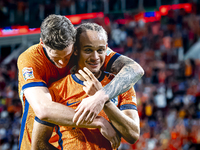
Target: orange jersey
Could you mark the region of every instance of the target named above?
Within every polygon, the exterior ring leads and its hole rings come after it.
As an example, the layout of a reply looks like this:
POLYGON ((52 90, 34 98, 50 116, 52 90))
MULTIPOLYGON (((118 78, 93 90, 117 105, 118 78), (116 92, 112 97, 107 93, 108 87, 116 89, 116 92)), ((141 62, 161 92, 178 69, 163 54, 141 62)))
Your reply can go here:
MULTIPOLYGON (((61 126, 56 126, 56 132, 58 133, 59 137, 59 143, 60 149, 65 149, 88 150, 107 150, 112 149, 110 143, 107 139, 103 137, 99 130, 99 129, 84 128, 80 128, 61 126)), ((55 102, 61 103, 65 105, 74 109, 76 109, 82 100, 83 99, 87 97, 87 95, 83 89, 83 81, 79 80, 74 73, 52 84, 49 90, 51 94, 52 98, 55 102)), ((133 109, 137 110, 136 103, 136 97, 135 92, 133 88, 131 88, 131 89, 115 98, 111 100, 120 110, 133 109)), ((102 73, 101 77, 99 79, 100 83, 101 81, 102 86, 104 86, 110 82, 114 76, 110 74, 106 73, 102 73)), ((98 116, 102 116, 109 121, 108 117, 107 116, 103 110, 102 110, 98 116)))
MULTIPOLYGON (((33 110, 24 96, 24 89, 31 87, 35 87, 40 86, 48 87, 54 82, 64 77, 68 74, 70 73, 70 69, 74 66, 74 62, 73 55, 68 64, 65 68, 59 68, 54 65, 48 58, 46 52, 43 48, 41 44, 37 44, 32 46, 24 52, 19 56, 17 64, 18 66, 18 73, 19 87, 18 85, 20 99, 21 99, 23 107, 23 113, 21 127, 19 143, 19 149, 26 150, 31 149, 31 144, 32 132, 35 115, 34 111, 33 110)), ((103 70, 107 70, 112 64, 120 55, 115 52, 114 52, 108 48, 104 66, 102 68, 103 70)), ((51 140, 57 142, 57 138, 51 140)), ((53 145, 57 147, 57 144, 53 145)))

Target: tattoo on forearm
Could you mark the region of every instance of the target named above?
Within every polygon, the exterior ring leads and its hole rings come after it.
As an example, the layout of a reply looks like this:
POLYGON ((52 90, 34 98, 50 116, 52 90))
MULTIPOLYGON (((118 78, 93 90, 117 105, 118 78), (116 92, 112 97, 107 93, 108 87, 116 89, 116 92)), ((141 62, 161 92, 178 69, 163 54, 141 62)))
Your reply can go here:
POLYGON ((115 61, 113 64, 111 69, 110 72, 114 73, 118 73, 112 81, 103 88, 103 89, 108 96, 109 94, 109 99, 111 99, 117 96, 122 93, 126 92, 128 90, 140 79, 142 75, 140 71, 138 71, 138 65, 133 61, 126 58, 120 58, 120 59, 115 61), (121 61, 123 60, 121 59, 127 59, 125 60, 121 61))
POLYGON ((114 61, 109 71, 108 72, 115 74, 119 73, 120 70, 125 66, 129 64, 133 64, 135 62, 133 60, 129 58, 124 56, 120 56, 119 58, 114 61))

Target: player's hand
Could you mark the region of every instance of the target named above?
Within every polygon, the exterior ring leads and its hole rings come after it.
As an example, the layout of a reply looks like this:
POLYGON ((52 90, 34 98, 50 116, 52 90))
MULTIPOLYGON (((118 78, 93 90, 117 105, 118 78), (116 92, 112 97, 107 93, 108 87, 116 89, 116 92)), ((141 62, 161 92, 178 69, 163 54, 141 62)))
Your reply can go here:
POLYGON ((91 123, 94 119, 100 112, 103 109, 104 105, 105 102, 103 101, 99 95, 94 95, 89 97, 88 97, 82 100, 81 102, 78 106, 75 111, 75 116, 74 114, 73 122, 76 122, 76 125, 80 125, 82 123, 91 123))
POLYGON ((104 95, 100 93, 95 93, 102 88, 102 86, 101 84, 96 78, 93 74, 94 73, 90 72, 87 68, 83 68, 85 72, 81 71, 79 72, 85 79, 86 80, 84 84, 86 85, 84 88, 84 89, 88 95, 93 95, 82 100, 78 107, 76 108, 75 113, 73 120, 74 123, 75 121, 77 126, 78 125, 81 123, 91 123, 94 119, 104 107, 104 104, 107 99, 104 95))
POLYGON ((80 75, 86 80, 83 82, 84 86, 83 89, 89 97, 90 96, 91 96, 95 94, 98 90, 102 89, 102 85, 90 70, 85 67, 82 69, 85 71, 79 70, 80 75))
POLYGON ((109 140, 113 149, 117 149, 120 145, 121 139, 120 135, 116 131, 113 127, 106 119, 102 117, 103 123, 100 129, 101 134, 108 140, 109 140))

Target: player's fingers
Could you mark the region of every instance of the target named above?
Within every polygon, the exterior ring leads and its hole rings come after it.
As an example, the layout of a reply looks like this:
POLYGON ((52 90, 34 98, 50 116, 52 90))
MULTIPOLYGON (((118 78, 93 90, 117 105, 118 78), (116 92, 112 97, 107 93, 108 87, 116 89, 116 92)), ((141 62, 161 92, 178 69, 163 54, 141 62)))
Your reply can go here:
POLYGON ((85 122, 90 124, 91 123, 92 123, 94 117, 94 113, 92 112, 90 112, 87 116, 85 120, 85 122))
POLYGON ((95 117, 96 119, 96 116, 93 112, 91 119, 90 118, 89 123, 92 123, 94 119, 95 117))
POLYGON ((76 113, 81 107, 81 102, 75 110, 76 113))
POLYGON ((78 71, 81 76, 87 81, 91 81, 91 79, 84 71, 80 70, 78 71))
POLYGON ((89 82, 91 87, 92 86, 93 87, 94 86, 95 87, 97 91, 101 89, 102 87, 101 83, 99 81, 90 70, 85 67, 83 69, 88 75, 91 79, 89 82))
POLYGON ((88 91, 87 87, 83 87, 83 89, 88 95, 87 91, 88 93, 88 91))
POLYGON ((90 70, 86 67, 83 68, 83 69, 91 79, 95 81, 96 80, 98 80, 90 70))
POLYGON ((85 116, 87 116, 89 112, 87 111, 83 111, 83 112, 78 119, 76 123, 77 126, 83 122, 84 122, 85 118, 85 116))
POLYGON ((73 122, 77 122, 83 111, 82 109, 78 109, 78 106, 75 111, 75 114, 73 118, 73 122))
POLYGON ((91 96, 88 91, 89 91, 87 87, 83 87, 83 89, 88 96, 91 96))
POLYGON ((115 142, 113 138, 111 144, 111 145, 114 150, 115 148, 115 142))
POLYGON ((117 137, 117 142, 118 140, 117 149, 119 147, 121 142, 121 139, 118 135, 117 137))
POLYGON ((116 137, 114 137, 115 143, 115 149, 117 149, 119 147, 120 143, 119 139, 116 137))
POLYGON ((115 146, 114 148, 117 149, 119 147, 121 140, 119 137, 120 136, 115 136, 113 140, 114 140, 115 146))
POLYGON ((113 147, 113 143, 114 142, 110 141, 112 149, 114 149, 113 147))
POLYGON ((113 140, 113 147, 111 148, 115 149, 116 147, 116 143, 115 138, 111 139, 113 140))
POLYGON ((91 123, 95 120, 93 119, 97 117, 96 116, 93 112, 92 118, 91 116, 90 123, 91 123))
POLYGON ((83 83, 86 87, 90 87, 90 85, 88 81, 84 81, 83 83))
POLYGON ((77 122, 78 118, 79 118, 79 114, 77 113, 76 112, 73 118, 73 122, 77 122))
POLYGON ((86 117, 84 121, 87 122, 88 122, 88 119, 89 121, 92 116, 92 112, 89 112, 86 117))

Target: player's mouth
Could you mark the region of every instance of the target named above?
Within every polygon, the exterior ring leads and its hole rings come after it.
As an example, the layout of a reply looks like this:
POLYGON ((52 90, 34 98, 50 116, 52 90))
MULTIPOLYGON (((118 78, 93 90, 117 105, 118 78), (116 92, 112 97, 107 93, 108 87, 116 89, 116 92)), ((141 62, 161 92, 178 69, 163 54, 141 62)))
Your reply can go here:
POLYGON ((99 66, 99 63, 87 63, 91 66, 89 67, 95 68, 99 66))

